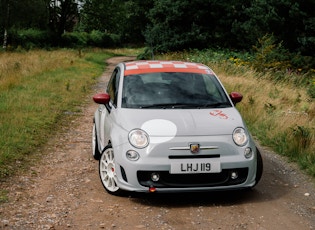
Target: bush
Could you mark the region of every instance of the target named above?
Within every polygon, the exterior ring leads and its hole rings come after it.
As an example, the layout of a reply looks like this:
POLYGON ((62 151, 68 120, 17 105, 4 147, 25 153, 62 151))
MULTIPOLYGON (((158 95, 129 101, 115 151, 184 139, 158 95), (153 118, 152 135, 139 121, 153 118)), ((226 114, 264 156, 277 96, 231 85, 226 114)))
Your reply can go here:
POLYGON ((28 50, 36 48, 45 48, 56 47, 81 48, 88 46, 107 48, 116 47, 121 45, 121 39, 119 35, 106 33, 96 30, 94 30, 89 34, 85 32, 67 32, 61 35, 61 37, 48 31, 32 29, 12 29, 9 31, 8 44, 13 50, 18 48, 28 50))
POLYGON ((88 39, 88 34, 84 32, 67 32, 63 34, 62 33, 61 40, 61 45, 65 47, 77 48, 81 48, 87 45, 88 39))
POLYGON ((9 32, 9 40, 10 40, 13 47, 22 47, 28 50, 34 48, 45 48, 51 45, 52 40, 52 36, 50 36, 51 34, 47 31, 40 30, 34 29, 11 29, 9 32))
POLYGON ((251 66, 258 72, 263 72, 266 70, 285 70, 289 68, 290 68, 290 63, 289 59, 290 57, 289 53, 282 45, 282 43, 276 43, 276 40, 273 35, 268 34, 259 39, 258 38, 258 42, 256 46, 253 46, 254 56, 251 66))
POLYGON ((89 35, 89 39, 88 44, 92 46, 99 47, 103 47, 104 43, 104 33, 101 32, 97 30, 93 30, 89 35))
POLYGON ((108 44, 110 45, 107 47, 113 47, 121 45, 121 36, 117 34, 108 34, 108 39, 110 39, 110 42, 108 44))
POLYGON ((77 48, 79 46, 86 45, 96 47, 107 48, 114 47, 118 45, 120 45, 120 38, 119 36, 115 34, 111 34, 99 31, 100 30, 93 30, 90 34, 74 32, 72 33, 67 33, 67 40, 70 40, 64 45, 66 46, 71 45, 73 48, 75 43, 77 48), (80 38, 80 34, 84 34, 84 44, 80 38), (71 39, 71 44, 68 43, 71 39))

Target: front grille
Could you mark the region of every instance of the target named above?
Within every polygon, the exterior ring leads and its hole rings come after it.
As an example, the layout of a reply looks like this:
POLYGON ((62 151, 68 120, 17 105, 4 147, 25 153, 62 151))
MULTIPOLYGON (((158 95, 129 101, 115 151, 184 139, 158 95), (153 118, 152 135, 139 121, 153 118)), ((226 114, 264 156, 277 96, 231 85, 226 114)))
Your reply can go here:
POLYGON ((206 159, 211 158, 220 158, 220 155, 219 154, 215 154, 213 155, 171 155, 170 154, 169 159, 196 159, 201 158, 203 159, 208 158, 206 159))
POLYGON ((224 169, 219 173, 212 173, 190 174, 171 174, 167 171, 138 171, 137 174, 138 180, 141 185, 148 187, 153 186, 157 188, 171 188, 204 187, 225 186, 241 184, 245 182, 247 178, 248 174, 248 168, 238 168, 236 169, 224 169), (151 173, 159 173, 160 177, 159 181, 155 182, 151 180, 151 173), (231 172, 238 172, 238 179, 231 179, 231 172))

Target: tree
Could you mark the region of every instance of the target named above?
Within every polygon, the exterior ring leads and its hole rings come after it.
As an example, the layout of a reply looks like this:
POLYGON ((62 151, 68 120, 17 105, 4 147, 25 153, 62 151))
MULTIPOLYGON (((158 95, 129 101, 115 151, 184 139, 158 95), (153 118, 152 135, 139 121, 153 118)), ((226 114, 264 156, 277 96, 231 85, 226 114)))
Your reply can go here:
POLYGON ((149 21, 147 16, 147 12, 153 7, 153 1, 133 0, 123 1, 124 11, 120 14, 119 18, 121 18, 121 25, 119 26, 121 35, 123 42, 130 43, 143 44, 145 40, 144 37, 144 32, 149 21))
POLYGON ((233 22, 232 31, 239 47, 248 49, 259 39, 268 34, 273 34, 276 39, 292 52, 302 52, 309 55, 314 54, 315 48, 315 16, 314 12, 315 2, 311 0, 293 1, 283 0, 252 0, 248 6, 243 10, 238 18, 233 22))
POLYGON ((211 24, 211 14, 207 19, 205 16, 205 10, 210 5, 205 1, 193 1, 195 2, 176 0, 175 1, 169 0, 162 0, 160 1, 154 1, 154 7, 150 10, 148 15, 150 22, 145 33, 146 40, 149 45, 154 47, 154 49, 161 52, 171 50, 175 50, 187 48, 195 48, 202 47, 205 42, 210 39, 212 35, 208 31, 211 24))
POLYGON ((80 27, 79 27, 81 31, 89 32, 97 30, 97 31, 104 32, 111 34, 115 34, 119 36, 123 42, 130 43, 143 43, 144 39, 143 32, 146 27, 148 20, 146 14, 153 5, 153 1, 134 0, 130 0, 126 1, 122 0, 84 0, 82 7, 81 18, 80 27))
POLYGON ((121 6, 118 0, 114 1, 115 0, 83 0, 83 7, 81 13, 81 29, 86 32, 90 32, 93 30, 98 30, 102 32, 108 31, 113 32, 118 30, 117 24, 122 20, 116 16, 121 10, 121 6))
POLYGON ((79 19, 78 5, 77 1, 73 0, 51 0, 49 6, 49 27, 57 36, 61 36, 64 32, 68 31, 69 32, 73 31, 74 28, 79 19))

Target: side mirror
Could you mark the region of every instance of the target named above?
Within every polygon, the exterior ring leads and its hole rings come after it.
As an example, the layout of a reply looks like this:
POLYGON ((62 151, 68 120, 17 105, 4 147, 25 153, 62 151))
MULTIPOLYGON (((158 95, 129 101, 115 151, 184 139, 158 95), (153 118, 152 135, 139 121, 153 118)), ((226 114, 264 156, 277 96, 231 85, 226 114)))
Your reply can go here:
POLYGON ((242 101, 243 97, 242 94, 241 94, 237 92, 231 92, 230 95, 229 95, 234 105, 242 101))
POLYGON ((97 94, 93 96, 93 101, 98 104, 103 104, 105 105, 109 103, 110 99, 110 98, 109 94, 103 93, 99 93, 101 94, 97 94))

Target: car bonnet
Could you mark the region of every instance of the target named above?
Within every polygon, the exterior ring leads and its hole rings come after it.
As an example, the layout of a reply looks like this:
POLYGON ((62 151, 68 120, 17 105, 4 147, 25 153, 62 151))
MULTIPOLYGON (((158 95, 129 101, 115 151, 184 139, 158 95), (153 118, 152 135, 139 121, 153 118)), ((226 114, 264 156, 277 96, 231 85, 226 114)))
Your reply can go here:
POLYGON ((180 136, 223 135, 231 135, 233 131, 236 127, 244 127, 244 123, 238 111, 233 107, 229 108, 211 109, 197 109, 193 110, 187 109, 122 109, 117 114, 117 120, 120 126, 128 132, 133 129, 139 128, 147 132, 151 136, 180 136))

